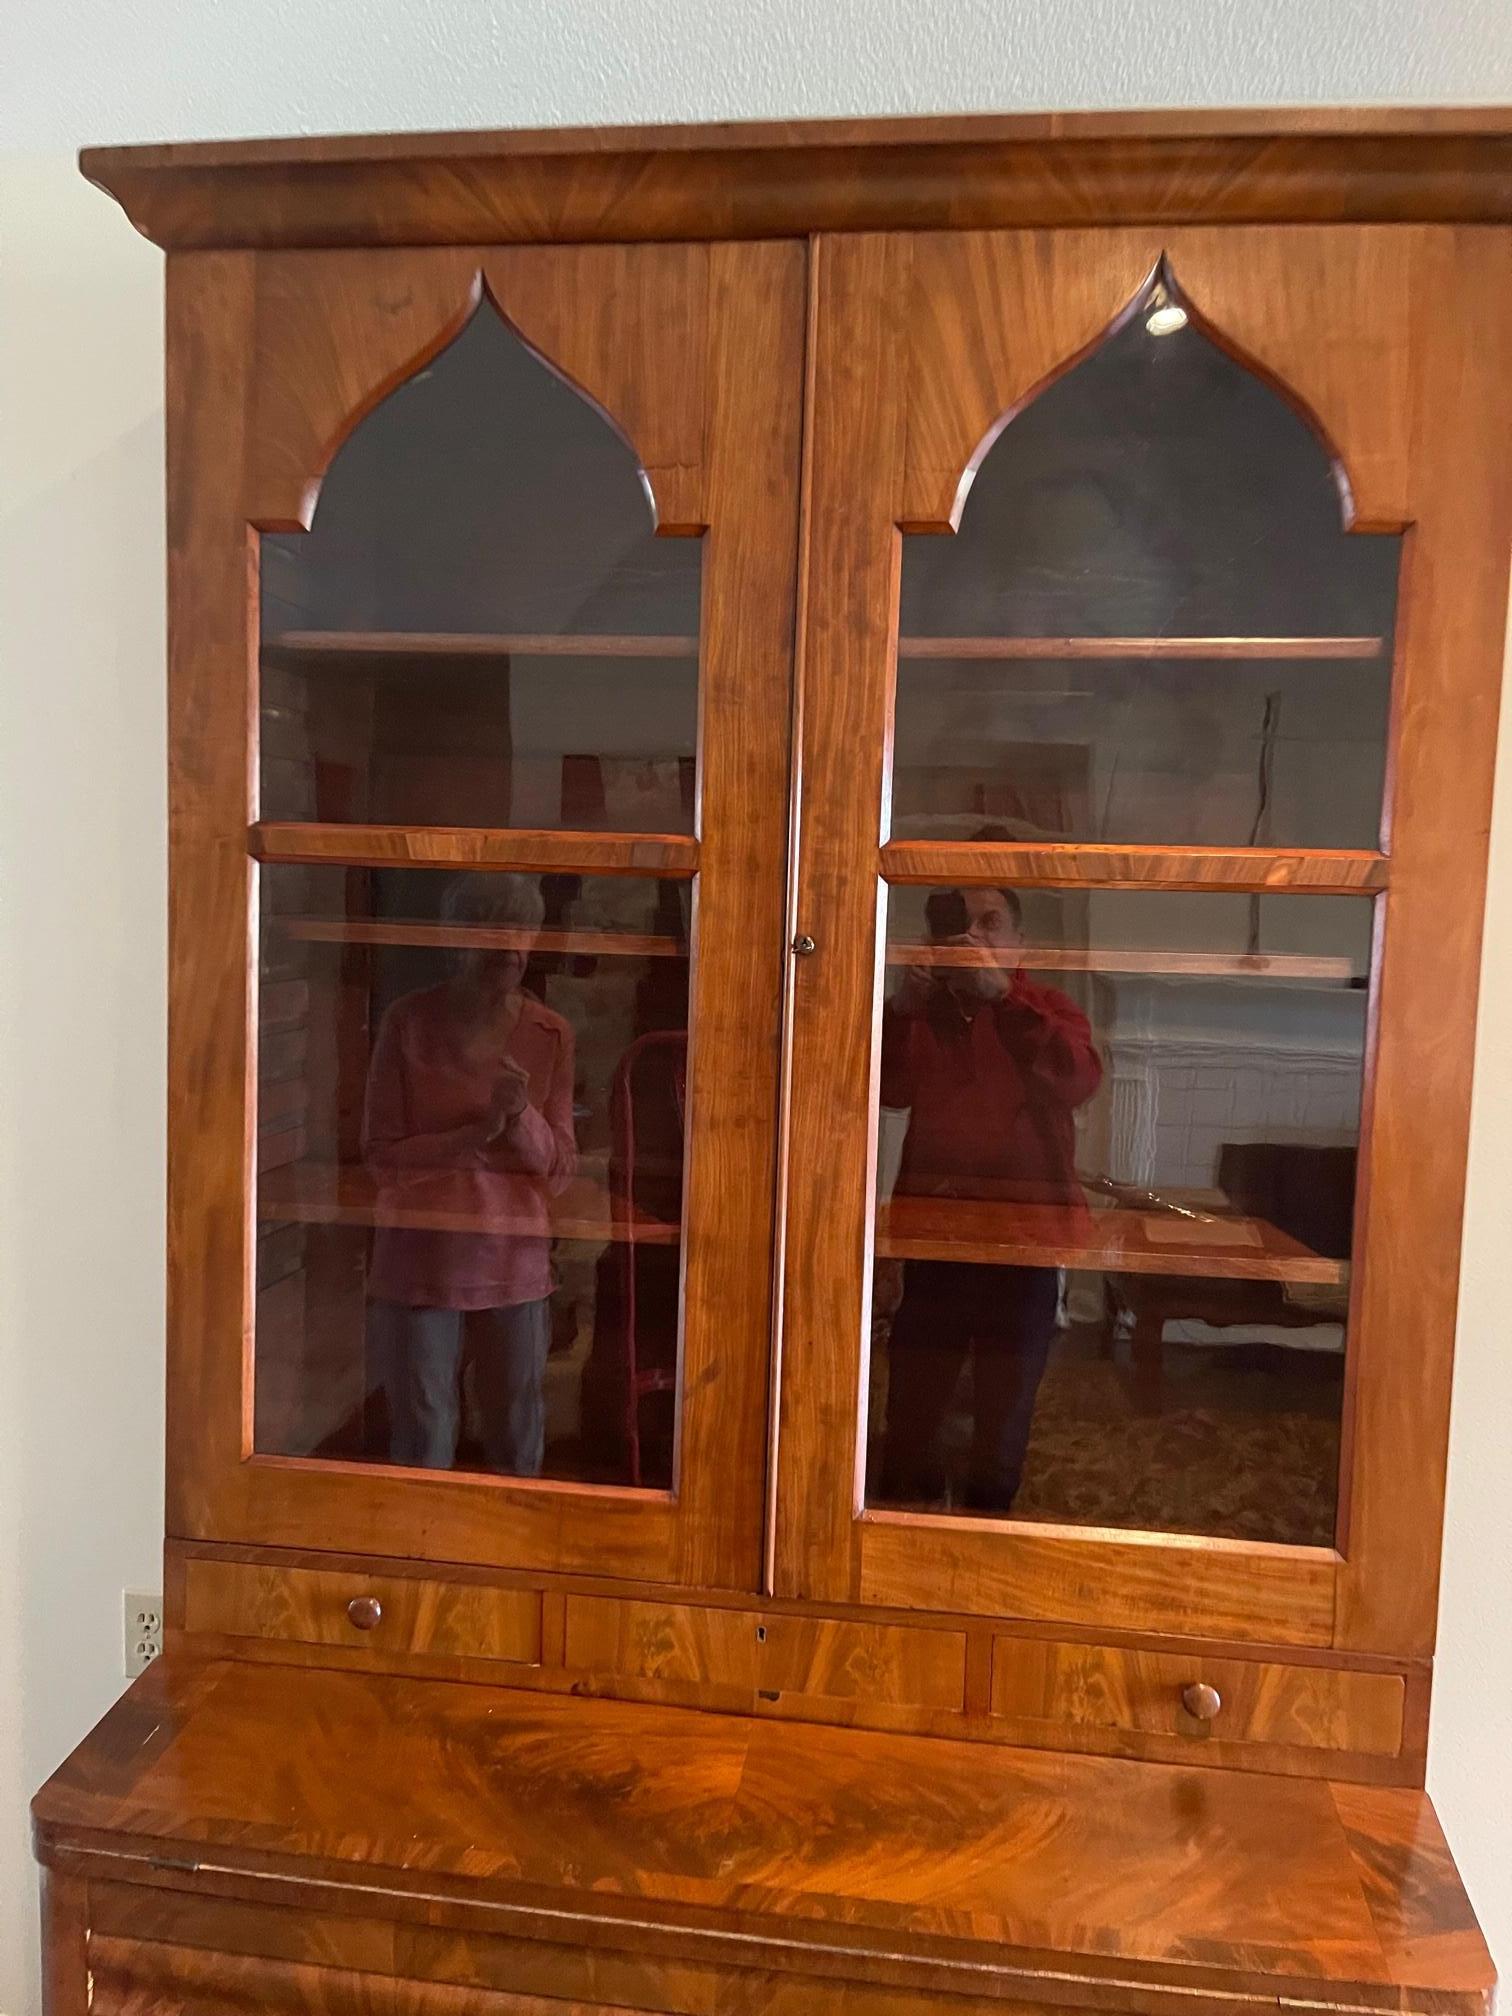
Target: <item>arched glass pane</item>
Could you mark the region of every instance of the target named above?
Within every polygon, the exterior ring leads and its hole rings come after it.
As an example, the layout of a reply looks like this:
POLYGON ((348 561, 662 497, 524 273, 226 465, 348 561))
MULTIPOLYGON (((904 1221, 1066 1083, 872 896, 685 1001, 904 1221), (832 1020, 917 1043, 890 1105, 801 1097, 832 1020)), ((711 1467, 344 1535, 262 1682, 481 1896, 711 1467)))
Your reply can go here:
POLYGON ((529 349, 485 301, 453 342, 358 425, 328 470, 310 532, 262 539, 261 815, 266 819, 690 832, 694 821, 700 542, 654 535, 652 509, 632 450, 598 410, 529 349))
POLYGON ((1276 393, 1191 325, 1152 335, 1145 307, 1005 427, 974 478, 956 534, 904 537, 891 824, 893 837, 965 837, 986 819, 1020 839, 1182 844, 1374 847, 1380 827, 1399 538, 1344 533, 1336 478, 1317 435, 1276 393))

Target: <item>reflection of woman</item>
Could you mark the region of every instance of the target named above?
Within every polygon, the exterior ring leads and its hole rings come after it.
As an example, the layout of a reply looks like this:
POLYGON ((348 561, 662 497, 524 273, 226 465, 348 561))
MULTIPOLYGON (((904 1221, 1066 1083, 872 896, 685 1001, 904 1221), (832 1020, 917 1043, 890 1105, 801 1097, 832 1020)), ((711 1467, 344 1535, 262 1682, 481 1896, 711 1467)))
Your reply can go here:
POLYGON ((465 1326, 472 1332, 474 1370, 488 1462, 497 1471, 539 1475, 544 1449, 543 1375, 549 1345, 550 1233, 548 1201, 574 1174, 572 1030, 564 1020, 520 988, 521 976, 543 914, 539 891, 528 877, 481 872, 463 877, 448 894, 447 921, 494 928, 498 942, 469 947, 451 981, 403 996, 384 1015, 365 1092, 364 1153, 380 1180, 380 1217, 396 1218, 375 1233, 369 1287, 390 1412, 392 1461, 409 1466, 448 1467, 455 1461, 461 1415, 460 1378, 465 1326), (415 1212, 454 1220, 462 1230, 417 1229, 402 1220, 415 1212))

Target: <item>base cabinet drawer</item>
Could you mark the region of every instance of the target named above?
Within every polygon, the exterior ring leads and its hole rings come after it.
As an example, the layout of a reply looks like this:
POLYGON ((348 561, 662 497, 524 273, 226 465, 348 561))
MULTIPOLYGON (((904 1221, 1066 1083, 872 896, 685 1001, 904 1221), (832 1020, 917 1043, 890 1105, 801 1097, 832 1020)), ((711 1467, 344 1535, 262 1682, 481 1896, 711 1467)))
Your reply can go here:
POLYGON ((964 1702, 966 1642, 962 1631, 608 1598, 568 1596, 565 1661, 570 1668, 650 1682, 720 1684, 766 1698, 790 1694, 816 1699, 960 1711, 964 1702))
MULTIPOLYGON (((395 1977, 318 1964, 238 1955, 112 1938, 92 1940, 89 2016, 549 2016, 632 2016, 624 2007, 578 2001, 570 2003, 473 1984, 395 1977)), ((666 2016, 654 2010, 635 2012, 635 2016, 666 2016)))
POLYGON ((1033 1640, 999 1634, 993 1641, 991 1712, 1015 1722, 1043 1722, 1156 1736, 1195 1738, 1396 1756, 1402 1746, 1405 1688, 1400 1674, 1099 1645, 1033 1640))
POLYGON ((371 1652, 376 1656, 397 1652, 534 1665, 541 1661, 542 1601, 540 1591, 354 1571, 299 1569, 192 1559, 185 1566, 185 1629, 371 1652))

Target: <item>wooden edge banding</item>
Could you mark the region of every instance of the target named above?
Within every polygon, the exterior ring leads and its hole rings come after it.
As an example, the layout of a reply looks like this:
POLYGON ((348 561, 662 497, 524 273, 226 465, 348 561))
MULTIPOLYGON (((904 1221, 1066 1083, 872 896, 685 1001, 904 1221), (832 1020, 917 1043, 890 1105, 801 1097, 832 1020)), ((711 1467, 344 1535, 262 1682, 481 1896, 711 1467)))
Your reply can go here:
POLYGON ((260 863, 332 864, 375 867, 409 865, 686 878, 698 872, 699 842, 690 836, 539 830, 481 829, 263 822, 249 828, 249 849, 260 863))
POLYGON ((881 849, 881 874, 888 883, 970 886, 1014 885, 1247 892, 1375 893, 1388 886, 1388 858, 1378 852, 1344 850, 1272 850, 1233 848, 1121 847, 1096 844, 1019 844, 895 839, 881 849))

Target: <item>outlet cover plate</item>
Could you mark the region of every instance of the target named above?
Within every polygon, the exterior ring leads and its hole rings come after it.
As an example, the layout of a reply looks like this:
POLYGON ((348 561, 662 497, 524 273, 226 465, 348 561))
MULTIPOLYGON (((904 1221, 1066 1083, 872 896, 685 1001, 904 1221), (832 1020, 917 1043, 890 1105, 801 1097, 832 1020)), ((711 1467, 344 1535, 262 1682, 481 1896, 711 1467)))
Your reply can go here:
POLYGON ((132 1590, 123 1591, 123 1657, 125 1674, 130 1678, 138 1677, 162 1652, 162 1599, 160 1593, 132 1590))

